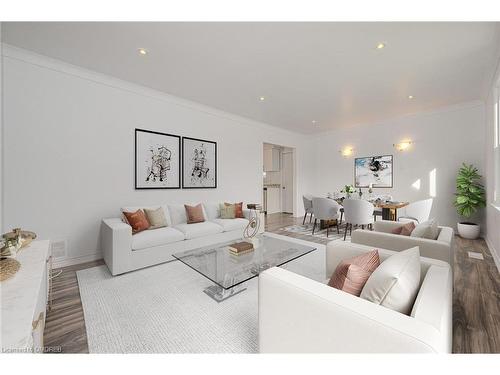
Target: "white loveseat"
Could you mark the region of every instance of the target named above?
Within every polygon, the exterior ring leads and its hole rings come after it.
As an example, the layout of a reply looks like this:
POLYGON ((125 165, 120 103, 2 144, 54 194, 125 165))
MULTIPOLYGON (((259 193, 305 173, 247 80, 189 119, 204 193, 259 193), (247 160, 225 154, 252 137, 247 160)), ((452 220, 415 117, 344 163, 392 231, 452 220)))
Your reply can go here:
MULTIPOLYGON (((452 348, 452 276, 449 264, 442 261, 421 257, 422 278, 420 288, 410 316, 397 312, 363 299, 333 288, 327 285, 277 267, 265 271, 259 277, 259 349, 261 353, 385 353, 393 352, 406 353, 428 352, 433 353, 450 353, 452 348)), ((372 247, 342 242, 327 244, 326 255, 326 275, 328 279, 340 261, 373 250, 372 247)), ((386 250, 379 250, 379 255, 382 262, 395 252, 386 250)))
MULTIPOLYGON (((104 260, 112 275, 116 275, 157 264, 174 260, 172 254, 176 252, 190 250, 209 245, 243 238, 243 232, 249 221, 250 210, 243 210, 245 218, 225 219, 220 218, 219 203, 203 203, 205 222, 200 223, 188 224, 184 205, 164 205, 133 207, 122 207, 123 211, 131 212, 146 208, 156 209, 161 206, 164 210, 167 223, 167 227, 148 230, 132 235, 131 226, 123 221, 122 218, 113 218, 103 219, 101 229, 101 239, 104 256, 104 260)), ((261 232, 265 223, 261 222, 261 232)))
POLYGON ((420 251, 421 256, 445 261, 453 266, 453 229, 449 227, 438 226, 438 235, 437 240, 415 237, 393 234, 391 231, 405 224, 405 222, 386 221, 382 220, 374 223, 373 227, 373 231, 357 229, 353 232, 351 238, 351 242, 364 245, 396 251, 402 251, 413 247, 418 246, 420 251))

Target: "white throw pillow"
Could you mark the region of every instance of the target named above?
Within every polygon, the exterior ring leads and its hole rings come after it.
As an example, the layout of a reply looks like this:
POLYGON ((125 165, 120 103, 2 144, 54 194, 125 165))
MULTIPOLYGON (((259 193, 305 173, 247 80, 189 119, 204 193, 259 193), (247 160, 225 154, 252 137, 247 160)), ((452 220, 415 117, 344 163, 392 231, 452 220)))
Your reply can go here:
POLYGON ((413 237, 423 238, 436 240, 438 236, 439 232, 439 227, 438 229, 437 223, 435 219, 432 219, 425 222, 418 224, 412 232, 410 236, 413 237))
POLYGON ((416 247, 396 253, 385 260, 381 264, 371 275, 367 281, 361 293, 360 297, 393 310, 406 314, 410 313, 419 289, 421 268, 419 248, 416 247))

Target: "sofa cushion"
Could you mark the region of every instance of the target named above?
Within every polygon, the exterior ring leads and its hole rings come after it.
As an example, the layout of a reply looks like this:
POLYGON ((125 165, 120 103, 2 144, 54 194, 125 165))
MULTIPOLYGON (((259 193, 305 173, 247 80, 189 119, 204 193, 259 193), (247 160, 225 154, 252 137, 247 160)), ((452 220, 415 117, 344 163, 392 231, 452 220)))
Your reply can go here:
POLYGON ((223 227, 213 222, 205 222, 190 224, 185 223, 176 225, 175 228, 182 232, 184 235, 186 240, 192 239, 223 232, 223 227))
POLYGON ((180 224, 186 223, 187 221, 186 211, 184 205, 168 205, 168 209, 170 216, 171 222, 171 226, 174 226, 180 224))
POLYGON ((129 212, 134 212, 138 210, 139 209, 147 209, 154 210, 159 208, 163 208, 167 223, 167 226, 171 226, 172 224, 170 220, 170 216, 167 205, 152 205, 148 206, 125 206, 121 208, 122 214, 124 211, 129 212))
POLYGON ((185 205, 184 206, 186 211, 187 223, 189 224, 200 223, 205 221, 205 217, 203 207, 201 203, 195 206, 185 205))
POLYGON ((162 207, 157 208, 153 210, 154 209, 149 209, 145 208, 144 211, 148 220, 150 224, 149 230, 168 226, 167 225, 167 222, 166 217, 164 211, 162 207))
POLYGON ((420 286, 421 275, 421 269, 419 248, 416 247, 396 253, 385 260, 381 264, 370 276, 363 289, 360 296, 365 299, 388 308, 405 314, 409 314, 412 308, 420 286))
POLYGON ((436 240, 439 234, 439 231, 437 223, 435 219, 432 219, 425 222, 418 224, 412 232, 410 236, 413 237, 424 238, 429 239, 436 240))
POLYGON ((226 204, 226 203, 220 205, 220 218, 223 219, 233 219, 236 217, 235 214, 235 205, 231 204, 226 204))
POLYGON ((215 219, 211 221, 215 223, 222 227, 224 232, 232 231, 234 230, 243 229, 248 225, 249 221, 246 219, 238 218, 234 218, 236 219, 215 219))
POLYGON ((354 295, 359 296, 366 282, 375 269, 380 265, 378 250, 373 250, 373 251, 353 257, 348 259, 342 260, 336 268, 329 281, 328 285, 335 288, 354 295))
MULTIPOLYGON (((234 203, 235 211, 235 217, 238 218, 244 218, 243 209, 243 202, 236 202, 238 203, 234 203)), ((231 203, 224 202, 226 203, 223 203, 227 206, 232 205, 231 203)))
POLYGON ((415 224, 412 220, 411 222, 408 222, 392 230, 392 233, 395 234, 401 235, 410 236, 412 231, 415 229, 415 224))
POLYGON ((132 234, 136 234, 149 228, 150 224, 143 210, 140 209, 134 212, 129 212, 123 211, 123 213, 128 223, 132 228, 132 234))
POLYGON ((185 237, 183 233, 173 228, 169 227, 160 228, 146 231, 137 234, 132 237, 132 250, 139 250, 152 247, 159 246, 180 241, 183 241, 185 237))
POLYGON ((203 207, 205 211, 205 214, 206 220, 212 220, 216 219, 220 217, 220 203, 215 203, 209 202, 211 203, 203 203, 203 207))

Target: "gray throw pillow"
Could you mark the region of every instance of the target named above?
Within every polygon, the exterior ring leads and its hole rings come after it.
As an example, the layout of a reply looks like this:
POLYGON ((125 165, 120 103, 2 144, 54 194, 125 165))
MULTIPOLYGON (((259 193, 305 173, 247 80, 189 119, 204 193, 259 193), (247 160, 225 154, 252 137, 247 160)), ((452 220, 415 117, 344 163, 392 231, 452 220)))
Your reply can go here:
POLYGON ((233 204, 221 204, 220 207, 220 218, 223 219, 235 219, 235 205, 233 204))
POLYGON ((436 219, 432 219, 425 222, 419 223, 411 233, 411 237, 423 238, 435 240, 437 239, 439 233, 439 229, 437 225, 436 219))
POLYGON ((145 214, 151 226, 147 229, 155 229, 167 226, 167 222, 164 211, 162 207, 157 208, 159 209, 144 209, 145 214))

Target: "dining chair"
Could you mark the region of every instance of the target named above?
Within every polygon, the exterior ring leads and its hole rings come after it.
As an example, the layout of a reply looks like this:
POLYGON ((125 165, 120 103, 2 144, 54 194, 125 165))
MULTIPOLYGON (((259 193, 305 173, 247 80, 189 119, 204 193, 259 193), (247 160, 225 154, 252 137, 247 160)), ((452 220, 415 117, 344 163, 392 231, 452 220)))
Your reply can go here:
POLYGON ((428 199, 422 200, 410 203, 408 206, 406 206, 403 214, 399 216, 398 221, 415 221, 418 223, 426 222, 429 218, 433 202, 433 198, 428 199))
MULTIPOLYGON (((387 195, 379 195, 374 198, 377 199, 384 201, 392 201, 393 199, 392 195, 387 195)), ((374 207, 374 211, 373 215, 374 217, 374 221, 376 221, 377 217, 378 216, 382 217, 382 208, 376 207, 374 207)))
POLYGON ((372 225, 374 221, 374 205, 366 200, 358 199, 345 199, 343 202, 344 213, 346 225, 345 229, 344 238, 345 242, 348 228, 351 234, 353 225, 357 226, 361 225, 362 229, 364 229, 365 225, 370 227, 372 230, 372 225))
POLYGON ((313 207, 312 196, 308 195, 303 195, 303 199, 304 209, 305 213, 303 221, 303 226, 305 223, 305 221, 308 214, 310 214, 310 221, 308 222, 311 222, 313 214, 313 207))
MULTIPOLYGON (((312 234, 314 234, 316 225, 318 220, 324 220, 326 221, 338 219, 339 216, 340 206, 336 201, 327 198, 313 197, 312 202, 314 218, 314 223, 312 231, 312 234)), ((329 226, 327 222, 327 238, 329 234, 329 226)), ((337 221, 337 233, 339 233, 339 226, 337 221)))

